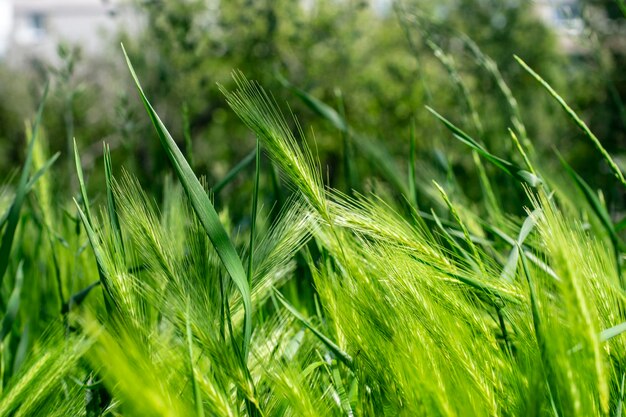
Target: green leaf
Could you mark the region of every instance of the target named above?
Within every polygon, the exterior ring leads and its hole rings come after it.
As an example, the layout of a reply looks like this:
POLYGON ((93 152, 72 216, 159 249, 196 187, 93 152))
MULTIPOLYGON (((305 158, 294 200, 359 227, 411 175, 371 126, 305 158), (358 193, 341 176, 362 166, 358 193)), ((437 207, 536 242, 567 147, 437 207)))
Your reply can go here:
POLYGON ((0 343, 2 343, 11 330, 19 309, 20 303, 20 298, 23 285, 23 261, 20 261, 16 275, 14 287, 9 299, 4 317, 3 317, 0 329, 0 343))
POLYGON ((362 153, 367 160, 371 163, 372 167, 376 169, 392 184, 404 195, 409 196, 409 190, 403 176, 399 171, 394 160, 385 147, 373 139, 356 133, 347 123, 343 117, 332 108, 326 104, 302 90, 294 86, 288 81, 282 77, 278 79, 288 88, 292 91, 312 110, 320 116, 330 122, 335 128, 344 133, 353 141, 355 149, 362 153))
POLYGON ((128 66, 142 101, 155 128, 162 145, 166 152, 179 178, 197 216, 200 221, 227 271, 241 294, 245 312, 243 348, 243 359, 247 358, 252 330, 252 310, 251 293, 244 267, 226 231, 221 223, 217 213, 207 194, 173 139, 151 105, 145 95, 129 58, 122 46, 128 66))
POLYGON ((521 58, 516 55, 513 56, 521 66, 546 89, 549 93, 561 106, 570 117, 591 141, 602 155, 617 179, 620 181, 623 186, 626 186, 626 181, 620 169, 598 139, 584 122, 568 105, 562 97, 538 74, 527 65, 521 58))
MULTIPOLYGON (((622 375, 620 387, 619 401, 616 409, 615 416, 616 417, 623 417, 623 413, 622 411, 623 409, 624 391, 626 379, 626 373, 623 373, 622 375)), ((626 10, 624 13, 626 17, 626 10)))
POLYGON ((467 145, 493 164, 512 177, 535 188, 540 184, 542 184, 542 180, 538 176, 527 171, 508 161, 493 155, 475 140, 444 117, 429 106, 425 107, 447 127, 453 134, 456 139, 467 145))
POLYGON ((415 141, 416 143, 415 133, 416 129, 415 124, 415 119, 412 119, 410 135, 410 153, 409 158, 408 177, 408 181, 410 201, 413 206, 414 210, 419 210, 417 197, 418 191, 416 181, 416 174, 415 141))
POLYGON ((256 227, 257 210, 259 193, 260 164, 260 158, 261 154, 260 141, 257 136, 256 145, 256 162, 254 184, 251 218, 251 224, 249 244, 248 274, 248 281, 251 286, 253 274, 253 262, 254 250, 256 227))
POLYGON ((89 201, 85 184, 81 161, 76 142, 76 140, 74 137, 73 144, 75 165, 78 178, 79 182, 79 186, 84 207, 85 207, 85 217, 89 225, 93 226, 92 218, 91 214, 89 201))
POLYGON ((49 84, 46 84, 33 127, 31 138, 27 149, 26 158, 18 184, 13 202, 7 216, 6 225, 0 245, 0 289, 2 286, 3 278, 8 268, 9 260, 14 237, 20 218, 20 213, 27 191, 28 180, 33 158, 34 143, 37 139, 39 129, 41 122, 43 111, 49 88, 49 84))
POLYGON ((80 306, 92 290, 102 283, 100 281, 96 281, 83 289, 71 295, 68 301, 63 305, 62 309, 62 313, 68 312, 75 306, 80 306))
POLYGON ((123 238, 117 211, 117 206, 113 190, 113 183, 111 159, 109 146, 107 144, 103 144, 104 150, 103 148, 106 187, 107 201, 107 209, 110 223, 115 236, 115 241, 118 249, 124 256, 124 249, 123 238))
POLYGON ((505 266, 502 272, 501 277, 510 281, 514 279, 516 273, 519 257, 519 249, 524 243, 530 233, 537 223, 541 215, 542 211, 541 209, 536 209, 530 213, 524 221, 520 229, 518 237, 514 243, 505 266))
POLYGON ((561 163, 578 188, 582 193, 593 211, 613 241, 618 243, 619 239, 616 233, 613 223, 608 212, 604 206, 600 201, 596 194, 580 175, 578 175, 570 165, 558 154, 561 163))
MULTIPOLYGON (((204 409, 202 399, 202 395, 200 387, 196 380, 195 373, 194 359, 193 352, 193 338, 191 326, 189 316, 189 309, 187 309, 186 320, 186 335, 187 349, 189 365, 189 376, 192 386, 192 387, 196 409, 196 417, 204 417, 204 409)), ((188 306, 189 306, 189 301, 187 302, 188 306)))
MULTIPOLYGON (((26 187, 26 193, 30 192, 36 183, 50 168, 56 161, 60 155, 60 152, 58 152, 45 162, 43 166, 32 175, 28 181, 26 187)), ((0 231, 3 228, 9 216, 10 208, 0 218, 0 231)))
POLYGON ((79 204, 74 198, 74 202, 77 208, 79 217, 82 222, 87 234, 91 246, 95 256, 101 283, 105 292, 105 303, 110 299, 114 301, 112 297, 112 293, 108 284, 108 278, 105 272, 104 261, 103 255, 100 249, 100 245, 98 237, 85 213, 81 209, 79 204))
POLYGON ((345 352, 331 340, 313 326, 296 308, 289 304, 282 294, 275 290, 276 297, 288 311, 306 327, 310 330, 319 338, 322 343, 324 343, 333 354, 347 366, 351 369, 353 369, 353 360, 351 356, 345 352))
POLYGON ((218 182, 212 189, 213 193, 217 195, 222 189, 226 186, 245 168, 251 163, 255 160, 256 150, 253 150, 248 154, 239 162, 225 175, 223 179, 218 182))

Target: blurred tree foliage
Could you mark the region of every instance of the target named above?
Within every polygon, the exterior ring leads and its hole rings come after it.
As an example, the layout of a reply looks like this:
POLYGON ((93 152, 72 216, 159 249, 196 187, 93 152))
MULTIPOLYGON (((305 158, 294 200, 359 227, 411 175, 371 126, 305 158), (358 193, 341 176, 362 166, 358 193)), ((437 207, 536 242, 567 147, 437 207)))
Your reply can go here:
MULTIPOLYGON (((515 52, 557 86, 564 83, 559 77, 562 60, 556 50, 554 37, 534 15, 528 2, 471 0, 434 2, 406 1, 384 8, 372 8, 367 1, 331 1, 297 2, 289 0, 236 0, 225 2, 201 0, 141 2, 137 7, 146 17, 146 29, 140 36, 127 37, 124 41, 148 91, 169 127, 182 138, 183 123, 182 108, 187 107, 197 167, 215 180, 252 148, 253 140, 250 134, 228 110, 216 86, 216 81, 229 87, 231 70, 239 69, 272 91, 281 106, 287 101, 305 128, 314 127, 316 146, 329 170, 330 181, 341 181, 343 175, 333 175, 341 168, 341 135, 304 106, 280 84, 277 74, 337 109, 337 91, 341 90, 348 122, 358 131, 377 138, 397 156, 405 157, 409 147, 409 129, 412 119, 416 119, 418 150, 425 151, 437 143, 459 170, 470 169, 466 149, 456 148, 423 106, 429 104, 460 123, 466 120, 467 110, 450 76, 426 41, 434 42, 452 59, 482 122, 482 138, 496 152, 511 152, 511 141, 506 129, 511 124, 494 80, 476 61, 461 41, 466 34, 497 64, 504 78, 518 98, 529 133, 534 141, 549 143, 561 126, 559 116, 547 117, 549 99, 512 59, 515 52), (426 24, 416 25, 411 16, 419 16, 426 24)), ((144 170, 160 169, 157 144, 153 142, 144 154, 154 156, 144 170)), ((360 164, 361 175, 367 174, 368 167, 360 164)))
MULTIPOLYGON (((333 107, 339 108, 338 91, 343 99, 346 118, 354 129, 378 140, 400 161, 408 160, 410 122, 415 121, 417 145, 424 177, 457 175, 462 181, 465 171, 475 169, 470 153, 451 138, 425 108, 428 104, 483 142, 493 153, 518 160, 506 128, 518 129, 512 121, 510 103, 498 81, 505 82, 515 96, 528 139, 534 144, 537 158, 553 159, 552 147, 589 155, 591 147, 577 138, 577 134, 554 102, 513 59, 513 53, 520 56, 555 87, 576 109, 602 101, 595 76, 568 63, 553 32, 537 18, 531 2, 519 0, 402 0, 385 7, 374 7, 362 0, 326 0, 304 1, 282 0, 137 0, 134 7, 145 23, 139 31, 135 28, 121 36, 147 93, 167 126, 181 144, 187 131, 194 149, 186 149, 199 173, 207 175, 209 184, 213 184, 254 147, 254 138, 228 108, 215 83, 231 87, 231 71, 237 68, 272 92, 280 106, 296 114, 304 130, 314 130, 315 144, 332 185, 344 188, 342 134, 312 112, 279 81, 279 75, 333 107)), ((137 173, 147 187, 167 165, 166 160, 121 65, 71 61, 79 56, 66 52, 55 75, 54 96, 45 123, 53 150, 66 151, 71 132, 88 151, 85 159, 90 166, 98 160, 102 139, 112 143, 114 161, 137 173)), ((237 197, 246 202, 250 185, 243 175, 235 186, 239 195, 230 203, 238 208, 237 197)), ((372 166, 359 156, 358 142, 354 149, 360 178, 368 178, 372 166)), ((467 184, 463 191, 471 197, 480 191, 478 184, 467 184)), ((120 48, 111 46, 113 60, 122 65, 120 48)), ((0 118, 11 118, 5 126, 13 126, 19 117, 4 114, 0 118)), ((589 165, 587 160, 579 159, 578 166, 589 165)), ((494 181, 509 181, 494 174, 494 181)))

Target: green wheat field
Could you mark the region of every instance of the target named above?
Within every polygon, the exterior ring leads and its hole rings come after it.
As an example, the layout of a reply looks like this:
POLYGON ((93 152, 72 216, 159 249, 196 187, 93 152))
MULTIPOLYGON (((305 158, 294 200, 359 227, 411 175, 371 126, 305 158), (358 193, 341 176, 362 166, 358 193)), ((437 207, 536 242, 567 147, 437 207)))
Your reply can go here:
MULTIPOLYGON (((404 126, 405 159, 392 158, 384 142, 358 132, 340 104, 325 102, 278 74, 295 112, 259 82, 233 67, 229 84, 218 85, 221 101, 255 141, 230 140, 230 145, 249 153, 216 183, 195 168, 188 130, 169 130, 156 105, 159 88, 141 89, 147 66, 132 67, 142 54, 119 47, 117 57, 136 87, 127 94, 144 108, 138 118, 152 126, 140 140, 157 145, 170 173, 153 179, 160 189, 116 162, 105 139, 101 157, 86 165, 84 146, 70 137, 69 169, 76 192, 54 185, 66 168, 50 150, 45 120, 51 98, 46 85, 25 128, 24 159, 0 189, 0 416, 252 416, 623 416, 626 378, 626 282, 624 267, 626 219, 618 219, 601 191, 591 185, 555 146, 548 155, 538 151, 522 120, 516 99, 495 64, 468 38, 462 38, 479 62, 479 71, 492 78, 509 126, 499 131, 499 146, 495 150, 479 137, 484 122, 452 59, 433 41, 428 46, 444 68, 458 102, 468 103, 463 124, 454 109, 435 105, 419 108, 434 134, 460 148, 469 165, 462 179, 428 168, 418 154, 419 126, 404 126), (314 129, 296 121, 305 110, 334 132, 342 152, 337 161, 342 187, 331 187, 327 162, 321 160, 314 129), (462 196, 463 184, 474 184, 479 198, 462 196), (242 177, 251 185, 240 189, 242 177)), ((626 182, 620 166, 583 119, 541 73, 512 52, 510 61, 519 75, 587 145, 609 177, 603 189, 623 194, 626 182)))

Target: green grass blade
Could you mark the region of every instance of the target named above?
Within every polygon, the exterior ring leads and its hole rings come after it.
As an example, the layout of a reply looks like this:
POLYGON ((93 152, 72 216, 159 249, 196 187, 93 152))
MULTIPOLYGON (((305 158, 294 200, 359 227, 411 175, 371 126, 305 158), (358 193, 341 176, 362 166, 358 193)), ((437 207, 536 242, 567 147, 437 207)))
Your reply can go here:
POLYGON ((251 224, 249 246, 248 273, 248 282, 251 283, 253 275, 253 264, 254 248, 256 228, 257 209, 258 205, 259 191, 260 165, 260 155, 261 157, 260 141, 257 136, 256 145, 256 162, 254 184, 251 218, 251 224))
MULTIPOLYGON (((348 194, 348 195, 353 196, 355 191, 357 191, 356 170, 354 162, 353 151, 349 136, 346 131, 341 131, 342 145, 342 157, 344 173, 344 178, 348 194)), ((342 119, 346 120, 345 105, 341 90, 336 89, 337 103, 340 113, 342 119)))
POLYGON ((207 194, 173 139, 151 105, 145 95, 129 58, 124 49, 124 53, 130 71, 143 103, 156 130, 162 145, 166 152, 179 178, 195 212, 198 217, 222 262, 241 294, 245 312, 243 347, 243 359, 247 357, 251 335, 252 325, 252 311, 251 292, 243 265, 226 231, 221 223, 217 213, 207 194))
POLYGON ((519 181, 527 184, 534 188, 541 184, 542 180, 536 175, 519 167, 512 163, 496 156, 487 151, 483 146, 436 111, 430 107, 426 106, 427 109, 436 117, 453 133, 454 137, 471 148, 506 173, 519 181))
POLYGON ((43 166, 34 173, 28 181, 27 186, 27 192, 29 192, 35 184, 50 168, 56 161, 59 157, 61 153, 57 152, 43 164, 43 166))
POLYGON ((545 376, 548 387, 548 391, 555 416, 562 415, 558 411, 556 398, 555 397, 558 391, 558 384, 555 380, 552 374, 549 357, 546 346, 546 340, 543 331, 538 301, 535 288, 527 262, 525 253, 521 249, 520 245, 517 245, 520 255, 523 272, 526 278, 529 288, 529 292, 534 331, 539 349, 545 376))
POLYGON ((617 179, 620 181, 623 186, 626 186, 626 180, 622 172, 598 139, 584 122, 569 106, 565 101, 542 77, 533 70, 519 57, 515 55, 514 57, 521 66, 546 89, 578 126, 591 141, 602 155, 617 179))
POLYGON ((89 201, 85 184, 81 161, 76 142, 75 137, 73 143, 74 147, 74 157, 76 170, 79 182, 79 186, 82 199, 85 210, 85 217, 91 227, 93 225, 89 201))
POLYGON ((594 213, 598 218, 612 240, 619 241, 619 239, 617 235, 611 218, 608 212, 595 193, 582 177, 576 173, 572 167, 559 155, 561 163, 580 191, 581 191, 594 213))
POLYGON ((277 291, 274 291, 276 297, 287 310, 307 328, 312 331, 332 353, 347 366, 351 369, 353 369, 353 360, 351 356, 345 352, 331 340, 317 329, 294 307, 284 298, 284 296, 277 291))
POLYGON ((104 165, 105 171, 105 180, 107 199, 107 209, 110 223, 116 239, 117 249, 120 250, 122 255, 124 254, 124 249, 123 238, 117 211, 117 206, 113 190, 113 182, 111 158, 110 153, 110 149, 107 144, 103 144, 104 165))
POLYGON ((600 333, 600 341, 603 342, 607 341, 625 332, 626 332, 626 322, 624 322, 605 330, 600 333))
POLYGON ((212 189, 213 193, 216 195, 225 187, 245 168, 249 165, 255 160, 256 150, 253 150, 248 154, 239 162, 225 175, 223 179, 218 182, 212 189))
POLYGON ((100 281, 96 281, 83 289, 75 293, 70 296, 68 301, 63 305, 62 309, 62 313, 66 313, 70 311, 74 306, 80 306, 92 290, 102 283, 100 281))
POLYGON ((415 119, 413 119, 411 124, 410 139, 410 153, 409 158, 408 177, 408 182, 410 198, 410 202, 415 210, 419 210, 418 203, 418 191, 416 181, 416 172, 415 141, 416 143, 415 133, 416 129, 415 124, 415 119))
POLYGON ((26 155, 26 158, 18 184, 13 202, 7 216, 6 225, 0 245, 0 287, 1 289, 4 276, 8 268, 9 260, 14 237, 20 218, 20 212, 26 196, 28 180, 33 158, 34 143, 37 139, 38 133, 47 96, 50 86, 46 84, 40 104, 38 109, 26 155))
POLYGON ((349 417, 353 417, 354 413, 350 404, 348 393, 346 392, 339 369, 335 360, 334 359, 330 365, 330 375, 332 379, 339 401, 339 402, 344 414, 349 417))
POLYGON ((398 169, 393 157, 389 154, 386 148, 373 139, 356 133, 347 123, 343 117, 332 108, 326 104, 302 90, 294 86, 282 77, 281 82, 292 91, 314 112, 331 123, 336 128, 347 135, 353 142, 355 146, 371 163, 373 167, 401 192, 405 195, 409 196, 409 191, 403 175, 398 169))
MULTIPOLYGON (((619 401, 617 406, 616 408, 615 417, 623 417, 623 409, 624 391, 626 379, 626 373, 623 373, 622 375, 620 387, 619 401)), ((626 11, 624 14, 625 14, 626 17, 626 11)))
POLYGON ((521 226, 517 240, 514 242, 506 264, 502 272, 501 277, 510 281, 511 281, 515 278, 518 263, 520 250, 526 239, 537 223, 542 213, 541 209, 536 209, 530 213, 521 226))
POLYGON ((100 280, 106 295, 104 300, 109 300, 106 296, 111 297, 111 292, 108 284, 104 266, 104 259, 100 250, 100 246, 98 237, 85 213, 80 207, 80 205, 74 198, 74 202, 77 208, 79 218, 82 222, 87 234, 91 246, 95 256, 100 278, 100 280))
POLYGON ((202 401, 202 394, 199 386, 196 380, 195 373, 194 359, 193 352, 193 338, 190 320, 189 319, 189 311, 187 311, 186 318, 186 335, 187 349, 189 365, 189 376, 192 386, 194 398, 196 409, 196 417, 204 417, 204 409, 202 401))
POLYGON ((182 106, 183 128, 183 134, 185 146, 186 155, 189 162, 190 166, 194 167, 193 152, 193 147, 191 135, 191 130, 189 112, 189 107, 186 101, 182 106))
POLYGON ((6 311, 1 323, 0 332, 0 343, 2 343, 11 330, 19 309, 21 293, 23 285, 23 261, 20 261, 17 271, 13 290, 9 298, 6 311))
MULTIPOLYGON (((58 152, 45 162, 43 166, 32 175, 28 181, 26 187, 26 193, 30 192, 36 183, 50 168, 56 161, 60 155, 60 152, 58 152)), ((10 208, 0 217, 0 229, 1 231, 9 217, 10 208)))

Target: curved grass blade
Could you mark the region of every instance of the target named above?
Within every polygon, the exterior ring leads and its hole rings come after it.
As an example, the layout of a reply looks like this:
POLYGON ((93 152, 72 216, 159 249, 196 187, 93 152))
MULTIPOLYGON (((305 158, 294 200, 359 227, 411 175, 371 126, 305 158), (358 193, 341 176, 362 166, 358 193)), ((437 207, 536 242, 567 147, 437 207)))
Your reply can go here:
POLYGON ((527 184, 534 188, 543 183, 542 181, 537 175, 525 170, 510 162, 492 154, 475 140, 436 111, 427 105, 426 108, 446 126, 453 134, 456 139, 467 145, 496 166, 509 175, 519 181, 527 184))
POLYGON ((100 281, 96 281, 83 289, 77 292, 70 296, 68 301, 63 305, 62 309, 62 313, 66 313, 70 311, 74 306, 80 306, 92 290, 96 287, 102 283, 100 281))
POLYGON ((218 182, 212 189, 213 193, 216 195, 226 186, 245 168, 251 163, 255 160, 256 150, 253 150, 248 154, 239 162, 225 175, 223 179, 218 182))
POLYGON ((49 84, 46 84, 33 127, 32 133, 28 147, 25 161, 12 205, 7 216, 6 225, 0 245, 0 286, 1 288, 4 276, 8 267, 11 250, 14 237, 20 218, 20 212, 26 195, 29 175, 32 163, 33 157, 34 144, 37 139, 39 128, 42 118, 43 111, 49 89, 49 84))
POLYGON ((342 410, 344 415, 348 417, 354 417, 354 413, 350 404, 348 393, 346 392, 339 369, 337 365, 337 361, 333 360, 329 363, 330 369, 329 370, 333 385, 336 391, 337 399, 342 410))
POLYGON ((613 248, 613 252, 615 259, 618 276, 622 284, 622 288, 626 286, 623 280, 621 268, 621 258, 620 249, 623 245, 623 243, 616 232, 615 227, 605 206, 601 203, 596 194, 580 175, 578 175, 570 165, 559 155, 558 155, 561 162, 568 174, 573 180, 578 188, 582 192, 590 206, 609 236, 613 248))
POLYGON ((117 207, 113 190, 113 186, 112 169, 110 151, 109 145, 103 144, 104 165, 105 171, 105 177, 107 200, 107 206, 110 224, 113 230, 118 247, 123 257, 124 253, 124 247, 122 234, 119 220, 117 212, 117 207))
POLYGON ((522 225, 517 239, 514 243, 504 268, 500 276, 510 282, 515 278, 520 252, 519 249, 524 243, 526 239, 539 220, 542 212, 539 208, 532 211, 524 221, 522 225))
POLYGON ((142 101, 157 132, 161 143, 167 154, 179 178, 195 212, 198 217, 222 262, 241 294, 245 313, 243 347, 243 359, 247 358, 251 336, 252 322, 252 310, 251 293, 244 267, 226 231, 221 223, 217 213, 207 194, 173 139, 151 105, 145 95, 129 58, 122 46, 128 66, 142 101))
POLYGON ((335 354, 337 358, 343 362, 348 368, 353 369, 353 359, 349 354, 345 352, 331 340, 313 326, 296 308, 289 304, 282 294, 275 290, 274 292, 276 297, 286 309, 306 327, 314 333, 328 348, 331 351, 335 354))
POLYGON ((21 292, 23 285, 23 261, 20 261, 16 275, 14 287, 8 302, 6 312, 2 320, 0 331, 0 344, 11 330, 19 309, 21 292))
MULTIPOLYGON (((38 180, 45 174, 56 161, 60 155, 60 152, 58 152, 45 162, 43 166, 32 175, 28 181, 26 187, 26 193, 29 193, 38 180)), ((10 208, 0 217, 0 231, 3 228, 9 216, 10 208)))
POLYGON ((559 155, 558 155, 562 165, 577 187, 583 194, 588 203, 613 241, 618 242, 619 238, 616 233, 615 228, 608 212, 593 190, 580 175, 578 175, 570 165, 559 155))
MULTIPOLYGON (((342 161, 344 173, 344 179, 348 195, 353 196, 355 191, 357 191, 357 181, 356 168, 354 162, 352 145, 348 133, 344 131, 341 132, 342 148, 342 161)), ((339 109, 340 115, 346 121, 345 106, 342 93, 340 89, 338 89, 334 92, 337 98, 337 105, 339 109)))
POLYGON ((257 211, 259 192, 260 163, 260 154, 261 156, 260 141, 257 136, 256 145, 256 163, 252 206, 251 219, 251 224, 249 246, 248 273, 248 282, 251 283, 253 275, 252 268, 253 270, 253 263, 254 249, 256 226, 257 211))
POLYGON ((76 141, 75 137, 73 141, 74 149, 74 157, 76 169, 77 174, 79 182, 79 186, 84 207, 85 207, 85 217, 91 227, 93 225, 92 220, 89 201, 85 184, 84 179, 83 171, 79 153, 77 147, 76 141))
POLYGON ((204 417, 204 407, 203 407, 201 390, 196 380, 195 373, 194 361, 193 352, 193 338, 191 326, 189 318, 189 311, 187 311, 186 317, 186 337, 189 365, 189 370, 190 374, 189 377, 191 381, 194 398, 196 409, 196 417, 204 417))
POLYGON ((331 123, 336 128, 345 134, 352 140, 355 145, 355 149, 359 150, 383 176, 403 194, 409 196, 409 190, 402 174, 398 169, 397 165, 387 150, 373 139, 366 137, 355 132, 347 123, 341 115, 328 105, 293 85, 283 77, 279 77, 279 81, 288 88, 310 108, 314 112, 331 123))
POLYGON ((602 155, 617 179, 620 181, 623 186, 626 186, 626 180, 622 172, 598 139, 584 122, 568 105, 565 101, 543 78, 528 66, 521 58, 516 55, 513 56, 521 66, 546 89, 584 133, 592 142, 596 148, 602 155))
POLYGON ((549 355, 547 349, 547 341, 544 334, 535 287, 531 277, 525 254, 517 244, 521 260, 522 268, 529 287, 529 291, 533 324, 535 335, 539 349, 549 394, 553 410, 556 416, 562 415, 557 408, 558 400, 557 396, 558 392, 558 382, 556 381, 552 371, 549 355))
POLYGON ((80 207, 79 203, 74 198, 74 202, 77 208, 79 217, 82 222, 87 234, 91 246, 95 256, 101 283, 105 292, 105 301, 107 304, 107 308, 109 308, 109 299, 113 299, 111 290, 108 284, 108 278, 105 273, 104 262, 103 256, 100 250, 99 239, 90 222, 86 215, 80 207))
POLYGON ((416 159, 415 155, 416 149, 415 143, 416 141, 415 134, 416 130, 415 123, 415 119, 412 119, 410 134, 410 150, 408 172, 408 183, 409 189, 410 201, 416 211, 419 210, 418 201, 418 190, 416 182, 416 159))

